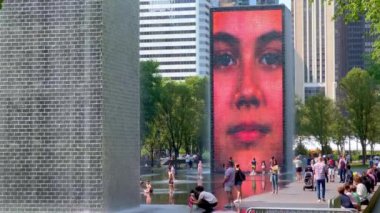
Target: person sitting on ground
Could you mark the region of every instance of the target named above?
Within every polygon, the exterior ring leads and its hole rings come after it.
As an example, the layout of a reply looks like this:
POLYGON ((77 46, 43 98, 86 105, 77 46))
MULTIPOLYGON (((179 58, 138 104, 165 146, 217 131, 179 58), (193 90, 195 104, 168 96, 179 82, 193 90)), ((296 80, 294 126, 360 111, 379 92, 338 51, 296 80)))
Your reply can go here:
POLYGON ((354 208, 359 210, 359 206, 357 201, 353 195, 351 191, 351 189, 350 184, 346 183, 344 185, 344 193, 349 197, 352 204, 353 204, 354 208))
POLYGON ((374 188, 374 184, 372 179, 367 175, 366 171, 363 171, 362 174, 361 178, 361 182, 365 185, 368 193, 371 193, 372 192, 374 188))
POLYGON ((373 168, 369 168, 371 169, 368 169, 366 174, 368 174, 366 175, 370 178, 372 185, 373 189, 372 187, 372 191, 374 191, 374 186, 376 186, 377 182, 377 178, 375 176, 373 170, 374 172, 373 168))
POLYGON ((339 186, 337 190, 338 191, 341 204, 341 207, 344 208, 355 208, 350 199, 349 196, 348 196, 343 192, 345 191, 344 186, 339 186))
POLYGON ((146 188, 144 190, 145 193, 153 193, 153 188, 150 182, 151 181, 146 181, 146 188))
POLYGON ((356 186, 354 185, 350 185, 350 189, 351 193, 354 198, 356 203, 357 203, 358 209, 359 210, 361 209, 360 200, 359 196, 356 191, 356 186))
POLYGON ((199 193, 198 199, 193 201, 192 203, 195 204, 200 208, 204 209, 206 213, 207 212, 212 212, 214 207, 216 207, 218 200, 217 199, 212 193, 204 191, 204 187, 202 186, 197 186, 195 189, 196 192, 199 193))
POLYGON ((354 175, 354 185, 356 186, 356 190, 358 195, 360 199, 360 205, 368 205, 369 201, 368 200, 368 192, 366 187, 362 182, 362 180, 360 176, 356 175, 355 177, 354 175))

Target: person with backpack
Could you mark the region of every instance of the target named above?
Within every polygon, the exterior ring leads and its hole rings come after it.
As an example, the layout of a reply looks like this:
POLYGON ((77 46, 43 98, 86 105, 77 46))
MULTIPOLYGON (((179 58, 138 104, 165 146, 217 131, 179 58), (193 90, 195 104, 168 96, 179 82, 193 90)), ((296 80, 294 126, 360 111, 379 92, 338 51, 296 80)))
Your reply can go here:
POLYGON ((344 183, 345 182, 346 170, 346 161, 343 155, 342 155, 339 160, 339 171, 340 179, 340 183, 344 183))
POLYGON ((241 189, 243 181, 247 180, 245 174, 241 171, 240 166, 239 164, 236 164, 235 178, 235 182, 234 184, 237 191, 237 199, 233 202, 236 203, 240 203, 242 198, 242 191, 241 189))

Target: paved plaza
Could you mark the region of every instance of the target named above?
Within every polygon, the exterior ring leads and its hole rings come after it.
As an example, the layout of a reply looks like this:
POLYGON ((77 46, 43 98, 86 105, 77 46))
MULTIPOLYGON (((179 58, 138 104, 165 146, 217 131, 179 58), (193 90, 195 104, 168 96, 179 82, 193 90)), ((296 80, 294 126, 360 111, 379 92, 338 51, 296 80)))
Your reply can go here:
MULTIPOLYGON (((273 194, 269 191, 245 197, 239 205, 233 210, 222 209, 225 203, 224 199, 218 199, 223 201, 219 202, 215 212, 236 212, 240 209, 241 210, 251 207, 265 207, 292 208, 328 208, 330 199, 332 199, 338 195, 337 187, 342 184, 338 182, 338 177, 335 182, 326 183, 326 202, 317 202, 316 192, 309 189, 303 190, 304 182, 288 182, 282 181, 282 183, 278 194, 273 194)), ((190 209, 187 205, 172 205, 164 204, 160 205, 156 204, 148 205, 143 203, 140 207, 123 211, 121 213, 135 213, 156 212, 161 213, 165 212, 172 213, 190 212, 190 209)), ((259 179, 261 175, 257 175, 246 179, 248 180, 243 183, 249 185, 250 185, 252 181, 259 179)), ((193 209, 191 212, 195 213, 204 212, 201 209, 193 209)), ((380 205, 378 205, 375 212, 380 212, 380 205)), ((218 195, 221 196, 225 196, 224 194, 218 195)), ((268 185, 269 189, 272 186, 268 185)))

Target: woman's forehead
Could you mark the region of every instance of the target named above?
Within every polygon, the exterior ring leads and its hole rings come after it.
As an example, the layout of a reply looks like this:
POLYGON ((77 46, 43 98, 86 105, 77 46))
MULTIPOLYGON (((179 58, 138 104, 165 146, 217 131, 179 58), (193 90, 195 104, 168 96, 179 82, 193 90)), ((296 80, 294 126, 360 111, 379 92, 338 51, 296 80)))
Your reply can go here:
POLYGON ((257 33, 271 31, 273 30, 282 31, 282 11, 277 9, 278 10, 262 10, 240 11, 230 11, 214 12, 213 17, 213 29, 214 33, 222 31, 226 32, 230 32, 232 34, 236 34, 257 33))

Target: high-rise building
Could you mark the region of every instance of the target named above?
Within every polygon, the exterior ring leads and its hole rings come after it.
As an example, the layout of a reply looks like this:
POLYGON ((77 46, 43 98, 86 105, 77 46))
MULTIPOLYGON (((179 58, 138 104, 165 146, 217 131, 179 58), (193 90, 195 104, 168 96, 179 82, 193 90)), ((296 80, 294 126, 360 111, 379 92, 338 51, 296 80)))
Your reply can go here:
POLYGON ((138 2, 119 0, 63 0, 57 1, 35 0, 5 0, 0 15, 0 182, 0 212, 115 212, 132 207, 137 207, 140 203, 138 183, 140 171, 139 166, 140 141, 139 126, 139 108, 138 47, 138 2))
POLYGON ((202 75, 208 75, 210 67, 209 62, 209 18, 210 0, 140 0, 140 60, 156 60, 159 64, 159 72, 164 77, 168 77, 175 80, 180 80, 189 76, 202 75))
POLYGON ((214 2, 213 6, 220 7, 225 7, 242 6, 246 6, 250 5, 250 0, 216 0, 217 3, 215 4, 214 2))
POLYGON ((325 5, 325 1, 321 0, 314 0, 314 2, 310 2, 309 0, 292 0, 292 7, 294 30, 295 59, 296 85, 296 93, 300 98, 304 99, 309 96, 321 93, 334 100, 336 95, 336 75, 338 64, 336 64, 336 58, 335 49, 336 37, 335 33, 336 29, 336 24, 332 18, 334 14, 334 8, 333 4, 329 5, 325 5), (303 81, 303 89, 299 87, 301 86, 303 81))
POLYGON ((256 3, 258 5, 266 5, 275 4, 279 4, 279 0, 257 0, 256 3))

